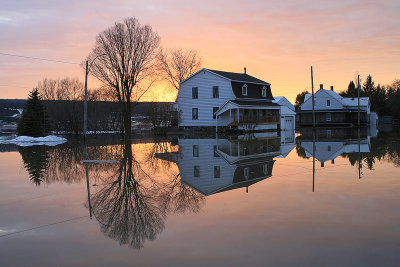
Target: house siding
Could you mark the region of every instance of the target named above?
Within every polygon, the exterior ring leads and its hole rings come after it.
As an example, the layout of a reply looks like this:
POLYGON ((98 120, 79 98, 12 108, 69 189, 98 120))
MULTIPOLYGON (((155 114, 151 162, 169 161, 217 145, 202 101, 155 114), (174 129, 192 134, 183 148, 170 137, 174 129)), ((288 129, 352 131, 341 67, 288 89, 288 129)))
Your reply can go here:
POLYGON ((208 195, 217 190, 232 183, 235 170, 235 166, 230 165, 221 157, 214 157, 214 146, 218 146, 218 139, 179 139, 179 147, 180 157, 178 165, 182 180, 183 181, 206 195, 208 195), (214 178, 214 166, 220 166, 220 178, 214 178), (193 146, 198 146, 199 150, 199 157, 193 157, 193 146), (194 177, 194 166, 199 166, 200 172, 200 177, 194 177))
POLYGON ((220 107, 229 100, 235 99, 231 86, 231 82, 227 79, 221 77, 208 71, 204 70, 182 83, 179 89, 179 94, 177 99, 178 107, 180 114, 180 121, 179 126, 215 126, 216 122, 213 118, 213 107, 220 107), (213 98, 213 86, 219 86, 219 98, 213 98), (192 87, 198 87, 198 99, 192 99, 192 87), (193 121, 192 117, 192 108, 198 108, 198 119, 193 121))

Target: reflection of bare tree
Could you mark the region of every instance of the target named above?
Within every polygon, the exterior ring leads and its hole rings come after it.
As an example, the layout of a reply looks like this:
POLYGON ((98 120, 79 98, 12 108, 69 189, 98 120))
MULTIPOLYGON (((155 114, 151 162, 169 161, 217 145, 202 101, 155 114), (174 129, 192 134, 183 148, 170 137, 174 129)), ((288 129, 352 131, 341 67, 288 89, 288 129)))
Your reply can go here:
POLYGON ((101 187, 92 197, 93 213, 101 225, 101 230, 108 236, 120 242, 120 244, 127 244, 133 248, 141 248, 146 240, 154 240, 160 234, 164 227, 165 210, 159 206, 158 197, 159 189, 156 182, 149 177, 132 155, 131 142, 127 138, 123 147, 123 155, 118 168, 112 176, 104 180, 100 186, 101 187))
POLYGON ((185 213, 188 211, 196 213, 200 211, 201 206, 206 202, 204 196, 189 186, 185 184, 180 181, 180 173, 174 176, 169 183, 165 185, 160 198, 165 209, 173 212, 180 213, 185 213))
POLYGON ((152 147, 149 151, 147 162, 153 170, 157 171, 160 166, 163 168, 163 172, 168 178, 167 182, 164 183, 162 187, 163 189, 160 194, 160 201, 165 210, 180 213, 186 213, 187 211, 194 212, 199 212, 201 206, 205 201, 204 196, 189 186, 181 182, 179 170, 172 168, 171 163, 177 160, 179 156, 179 152, 177 147, 173 147, 171 143, 164 140, 157 140, 155 139, 152 147))

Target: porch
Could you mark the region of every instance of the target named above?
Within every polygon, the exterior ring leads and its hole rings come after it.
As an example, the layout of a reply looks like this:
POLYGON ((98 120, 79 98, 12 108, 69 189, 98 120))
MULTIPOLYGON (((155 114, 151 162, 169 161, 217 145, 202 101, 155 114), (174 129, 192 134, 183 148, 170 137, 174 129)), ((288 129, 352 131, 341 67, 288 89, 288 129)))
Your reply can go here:
POLYGON ((262 101, 240 101, 244 103, 237 103, 238 101, 229 101, 215 112, 216 118, 216 127, 220 126, 229 127, 235 127, 243 129, 252 130, 272 129, 276 129, 278 124, 280 123, 280 106, 274 103, 262 101))

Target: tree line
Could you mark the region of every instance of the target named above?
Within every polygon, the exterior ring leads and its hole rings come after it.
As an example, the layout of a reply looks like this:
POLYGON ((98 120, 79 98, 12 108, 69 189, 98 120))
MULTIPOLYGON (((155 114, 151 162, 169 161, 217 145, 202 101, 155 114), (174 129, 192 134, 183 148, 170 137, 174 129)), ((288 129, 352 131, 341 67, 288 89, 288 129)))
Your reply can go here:
MULTIPOLYGON (((369 97, 371 106, 371 110, 377 112, 378 116, 383 116, 387 115, 397 119, 400 119, 400 80, 398 79, 394 80, 391 84, 385 86, 385 85, 378 84, 376 85, 371 75, 368 75, 366 79, 361 88, 360 97, 369 97)), ((357 98, 358 96, 357 87, 355 81, 350 81, 348 87, 344 90, 339 93, 342 97, 348 97, 357 98)), ((310 93, 306 90, 296 96, 295 104, 296 110, 304 101, 305 95, 310 93)))

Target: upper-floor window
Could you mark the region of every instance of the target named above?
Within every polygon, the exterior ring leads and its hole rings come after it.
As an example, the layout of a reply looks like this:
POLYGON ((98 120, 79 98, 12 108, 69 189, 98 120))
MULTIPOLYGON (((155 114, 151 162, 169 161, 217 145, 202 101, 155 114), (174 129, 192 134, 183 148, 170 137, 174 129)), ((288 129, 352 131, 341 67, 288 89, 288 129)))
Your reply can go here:
POLYGON ((328 107, 331 106, 330 100, 327 100, 327 105, 328 107))
POLYGON ((216 111, 220 108, 218 107, 213 107, 213 119, 216 119, 216 113, 215 115, 216 111))
POLYGON ((192 99, 198 99, 198 87, 193 87, 192 90, 192 99))
POLYGON ((193 120, 197 120, 198 118, 198 108, 192 108, 192 118, 193 120))
POLYGON ((247 86, 248 88, 247 84, 244 84, 242 87, 242 95, 247 96, 247 86))
POLYGON ((217 86, 213 86, 213 98, 219 98, 219 87, 217 86))
POLYGON ((262 89, 262 97, 267 97, 267 88, 264 86, 262 89))
POLYGON ((199 146, 197 145, 193 145, 193 157, 199 157, 199 146))

